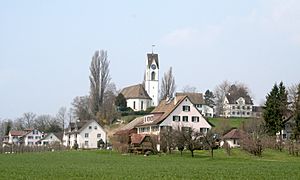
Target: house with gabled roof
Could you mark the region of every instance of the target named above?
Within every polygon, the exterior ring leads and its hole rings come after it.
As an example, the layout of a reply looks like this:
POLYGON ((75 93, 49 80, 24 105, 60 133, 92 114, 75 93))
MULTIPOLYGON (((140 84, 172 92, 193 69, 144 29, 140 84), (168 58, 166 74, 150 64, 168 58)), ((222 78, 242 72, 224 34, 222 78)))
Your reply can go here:
POLYGON ((24 130, 11 130, 8 135, 8 144, 13 144, 20 145, 31 146, 38 145, 38 141, 43 138, 43 132, 40 131, 36 129, 26 129, 24 130))
POLYGON ((107 134, 103 127, 96 121, 94 120, 89 120, 87 121, 81 121, 71 122, 68 127, 65 131, 64 133, 63 140, 63 144, 66 146, 71 148, 77 145, 78 145, 78 148, 98 148, 99 143, 102 144, 107 142, 107 134))
POLYGON ((43 136, 45 137, 41 139, 38 143, 38 144, 46 146, 49 145, 57 144, 61 145, 63 141, 63 132, 51 133, 53 132, 49 133, 48 133, 43 136))
POLYGON ((241 130, 234 128, 233 128, 222 137, 223 140, 222 141, 220 144, 222 147, 226 141, 227 142, 230 148, 240 147, 240 142, 242 138, 243 132, 241 130))
POLYGON ((220 116, 227 117, 252 117, 253 103, 253 102, 250 96, 248 95, 244 96, 240 96, 228 93, 225 97, 223 103, 223 114, 220 116))
POLYGON ((150 108, 152 100, 145 89, 142 84, 138 84, 136 85, 130 86, 123 89, 121 92, 125 98, 127 102, 127 107, 129 107, 133 110, 135 111, 139 111, 143 110, 144 112, 149 106, 150 108))
POLYGON ((162 129, 167 128, 177 129, 180 128, 190 128, 193 130, 205 133, 213 127, 209 122, 204 119, 201 113, 194 105, 191 101, 189 97, 185 95, 186 96, 176 96, 172 99, 162 100, 156 108, 152 111, 150 115, 146 115, 140 123, 136 125, 138 135, 139 134, 154 134, 158 135, 162 129))
POLYGON ((206 104, 202 93, 198 93, 188 92, 187 93, 183 92, 184 93, 176 93, 176 96, 182 96, 187 95, 191 101, 195 106, 201 113, 204 117, 213 117, 214 115, 214 111, 213 107, 211 107, 206 104))

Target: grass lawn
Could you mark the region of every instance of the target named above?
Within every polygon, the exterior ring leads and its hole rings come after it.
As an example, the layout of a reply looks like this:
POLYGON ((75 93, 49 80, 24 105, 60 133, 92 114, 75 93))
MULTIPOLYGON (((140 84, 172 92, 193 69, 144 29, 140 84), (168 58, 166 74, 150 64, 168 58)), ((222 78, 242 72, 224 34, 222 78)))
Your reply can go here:
MULTIPOLYGON (((239 128, 242 123, 248 120, 247 118, 229 118, 225 119, 227 122, 228 120, 229 125, 232 127, 234 127, 239 128)), ((220 122, 221 124, 223 120, 224 121, 224 118, 210 118, 207 120, 215 126, 215 127, 219 127, 220 126, 220 122)))
POLYGON ((262 158, 254 157, 237 149, 232 152, 232 156, 228 157, 222 149, 216 151, 213 159, 209 157, 207 151, 197 151, 194 158, 190 157, 190 152, 185 152, 182 158, 177 152, 171 155, 155 155, 146 157, 139 155, 122 155, 114 152, 102 151, 80 151, 58 152, 32 153, 22 154, 0 154, 0 179, 299 179, 300 175, 300 157, 294 157, 290 156, 285 152, 280 152, 268 150, 264 153, 262 158))

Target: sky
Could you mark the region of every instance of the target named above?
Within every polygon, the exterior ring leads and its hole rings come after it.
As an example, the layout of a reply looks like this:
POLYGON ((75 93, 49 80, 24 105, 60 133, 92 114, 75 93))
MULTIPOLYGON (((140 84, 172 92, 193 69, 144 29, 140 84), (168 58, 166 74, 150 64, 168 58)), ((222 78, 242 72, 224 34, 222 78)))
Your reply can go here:
POLYGON ((152 51, 152 45, 155 45, 154 52, 159 54, 160 66, 160 78, 169 67, 173 68, 178 92, 187 85, 196 87, 199 92, 204 92, 208 89, 214 90, 216 86, 226 80, 233 82, 242 82, 249 87, 255 103, 262 103, 275 82, 283 81, 286 86, 300 82, 300 0, 247 0, 243 1, 231 0, 217 0, 209 1, 205 0, 185 1, 167 0, 163 1, 155 0, 147 1, 130 0, 117 1, 87 0, 83 1, 69 0, 36 0, 20 1, 12 0, 8 1, 0 0, 0 119, 21 117, 24 112, 33 112, 37 114, 56 114, 59 108, 63 106, 69 107, 74 97, 89 94, 89 66, 94 52, 99 49, 107 50, 110 66, 110 72, 112 80, 119 89, 142 82, 145 68, 146 54, 152 51))

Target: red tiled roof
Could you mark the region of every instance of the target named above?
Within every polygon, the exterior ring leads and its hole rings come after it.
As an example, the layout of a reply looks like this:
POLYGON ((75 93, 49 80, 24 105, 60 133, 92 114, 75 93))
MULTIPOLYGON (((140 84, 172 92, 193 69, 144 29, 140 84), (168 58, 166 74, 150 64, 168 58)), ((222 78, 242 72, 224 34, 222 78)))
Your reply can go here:
POLYGON ((23 131, 18 131, 12 130, 14 131, 10 131, 11 136, 23 136, 27 134, 29 132, 23 131))
POLYGON ((141 144, 144 139, 146 136, 145 134, 132 134, 131 137, 131 144, 141 144))
POLYGON ((240 139, 242 135, 241 131, 237 129, 233 129, 231 130, 223 136, 223 139, 240 139))

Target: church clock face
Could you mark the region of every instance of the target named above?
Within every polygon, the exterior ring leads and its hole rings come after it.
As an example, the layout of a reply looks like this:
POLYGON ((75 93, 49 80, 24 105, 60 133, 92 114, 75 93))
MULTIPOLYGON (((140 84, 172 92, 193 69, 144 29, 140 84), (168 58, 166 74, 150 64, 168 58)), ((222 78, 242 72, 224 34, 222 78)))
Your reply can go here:
POLYGON ((151 67, 152 70, 155 70, 156 69, 156 65, 154 64, 152 64, 151 67))

